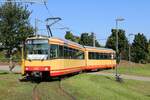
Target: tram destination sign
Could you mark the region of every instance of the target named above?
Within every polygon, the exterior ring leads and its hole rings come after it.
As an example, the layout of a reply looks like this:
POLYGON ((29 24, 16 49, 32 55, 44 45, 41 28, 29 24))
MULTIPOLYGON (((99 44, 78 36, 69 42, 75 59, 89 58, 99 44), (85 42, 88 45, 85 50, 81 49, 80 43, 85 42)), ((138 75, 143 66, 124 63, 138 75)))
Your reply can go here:
POLYGON ((40 40, 36 39, 38 40, 27 40, 26 44, 43 44, 48 43, 48 40, 44 40, 38 39, 40 40))

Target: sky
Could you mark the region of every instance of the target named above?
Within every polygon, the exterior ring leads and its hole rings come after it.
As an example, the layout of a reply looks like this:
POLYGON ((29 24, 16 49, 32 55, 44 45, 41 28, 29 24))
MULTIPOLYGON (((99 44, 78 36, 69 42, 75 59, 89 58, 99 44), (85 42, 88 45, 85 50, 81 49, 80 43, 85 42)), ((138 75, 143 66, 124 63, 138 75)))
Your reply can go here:
MULTIPOLYGON (((115 26, 115 19, 119 17, 124 18, 125 20, 119 23, 118 27, 125 30, 126 34, 127 38, 129 34, 133 34, 142 33, 148 38, 146 39, 150 39, 150 0, 48 0, 47 6, 49 10, 49 12, 44 5, 40 4, 35 4, 29 5, 29 9, 33 12, 30 18, 32 26, 35 22, 35 18, 37 18, 42 21, 38 21, 38 26, 40 30, 38 34, 47 34, 46 31, 41 30, 46 27, 45 26, 45 22, 44 22, 46 18, 54 16, 55 17, 61 17, 62 19, 60 22, 52 27, 53 35, 56 37, 64 38, 65 32, 67 30, 61 30, 57 28, 68 27, 72 31, 74 35, 80 36, 81 33, 86 32, 94 32, 100 44, 105 45, 106 41, 106 40, 111 33, 111 29, 116 27, 115 26)), ((133 37, 130 38, 134 38, 134 35, 133 37)))

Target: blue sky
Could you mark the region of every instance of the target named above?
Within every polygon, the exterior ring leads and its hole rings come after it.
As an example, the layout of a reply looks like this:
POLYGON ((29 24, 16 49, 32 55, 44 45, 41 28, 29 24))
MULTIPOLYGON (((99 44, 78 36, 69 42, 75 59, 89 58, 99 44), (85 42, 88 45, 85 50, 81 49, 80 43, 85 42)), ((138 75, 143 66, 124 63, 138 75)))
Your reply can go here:
MULTIPOLYGON (((55 28, 57 28, 63 27, 59 24, 63 24, 63 26, 69 27, 75 35, 80 35, 80 33, 87 32, 92 32, 96 33, 96 38, 99 39, 99 42, 104 45, 108 36, 111 34, 111 29, 115 27, 115 19, 118 17, 122 17, 126 20, 124 22, 120 22, 119 24, 119 28, 123 28, 126 32, 126 36, 131 33, 136 34, 140 32, 145 34, 145 35, 149 40, 150 38, 150 0, 48 0, 48 4, 47 5, 50 11, 50 13, 49 14, 44 5, 37 4, 29 5, 29 9, 33 11, 31 18, 30 16, 31 22, 34 26, 34 21, 36 16, 39 19, 44 21, 47 17, 51 17, 51 15, 61 17, 63 20, 58 24, 53 27, 54 36, 63 38, 65 34, 65 30, 59 30, 55 28)), ((43 29, 45 27, 43 23, 42 25, 39 21, 38 26, 43 29)), ((42 33, 41 31, 38 33, 42 33)))

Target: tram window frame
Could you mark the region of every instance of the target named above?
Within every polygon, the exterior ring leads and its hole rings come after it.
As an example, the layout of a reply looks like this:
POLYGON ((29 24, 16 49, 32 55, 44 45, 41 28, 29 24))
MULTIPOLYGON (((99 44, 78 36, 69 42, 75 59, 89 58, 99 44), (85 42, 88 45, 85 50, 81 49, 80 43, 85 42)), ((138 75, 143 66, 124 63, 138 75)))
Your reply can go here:
POLYGON ((73 49, 72 48, 68 48, 69 55, 69 59, 72 59, 73 57, 73 49))
POLYGON ((58 54, 60 59, 64 59, 64 46, 58 45, 59 46, 59 50, 58 54), (61 52, 60 53, 60 51, 61 51, 61 52))
POLYGON ((64 51, 63 49, 64 55, 64 59, 68 59, 69 56, 68 51, 68 47, 66 46, 64 46, 64 51))
POLYGON ((88 59, 91 60, 110 60, 111 58, 111 54, 113 53, 104 53, 92 52, 88 52, 88 59))
POLYGON ((50 45, 50 47, 49 47, 50 49, 49 49, 49 59, 58 59, 59 58, 59 46, 58 45, 52 44, 50 45), (56 53, 54 58, 54 56, 52 56, 54 53, 51 55, 52 52, 51 49, 53 47, 55 46, 56 48, 55 47, 56 50, 55 53, 56 53), (57 53, 56 52, 57 52, 57 53))
POLYGON ((85 58, 84 53, 85 52, 77 49, 76 49, 65 46, 63 46, 67 49, 64 49, 64 58, 67 59, 84 59, 85 58))
POLYGON ((49 49, 50 47, 49 52, 49 59, 85 59, 85 56, 84 51, 83 51, 77 49, 71 48, 67 46, 52 44, 50 44, 50 45, 49 49), (52 46, 57 46, 55 48, 57 51, 57 53, 55 57, 51 56, 51 47, 54 47, 52 46))
POLYGON ((104 59, 107 59, 107 55, 108 54, 104 53, 103 54, 104 59))
POLYGON ((84 53, 83 51, 77 50, 76 55, 76 59, 84 59, 85 58, 84 53))

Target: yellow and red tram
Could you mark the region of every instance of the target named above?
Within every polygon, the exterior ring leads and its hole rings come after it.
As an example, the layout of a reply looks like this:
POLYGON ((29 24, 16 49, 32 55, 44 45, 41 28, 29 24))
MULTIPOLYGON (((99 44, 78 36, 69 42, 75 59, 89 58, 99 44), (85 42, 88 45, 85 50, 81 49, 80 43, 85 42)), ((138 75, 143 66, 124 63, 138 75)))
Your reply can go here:
POLYGON ((24 49, 22 61, 22 75, 37 75, 41 76, 46 75, 51 76, 49 77, 59 76, 71 73, 78 72, 85 70, 92 70, 104 68, 114 68, 116 65, 115 55, 115 51, 111 49, 83 46, 77 43, 62 39, 52 37, 52 38, 43 37, 39 36, 35 36, 37 37, 28 38, 26 41, 26 44, 24 49))

